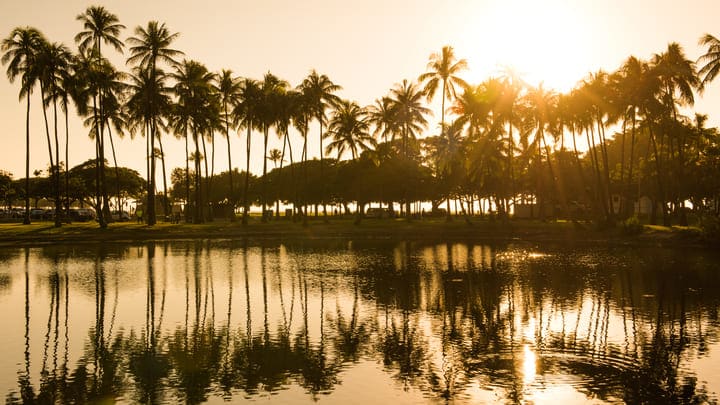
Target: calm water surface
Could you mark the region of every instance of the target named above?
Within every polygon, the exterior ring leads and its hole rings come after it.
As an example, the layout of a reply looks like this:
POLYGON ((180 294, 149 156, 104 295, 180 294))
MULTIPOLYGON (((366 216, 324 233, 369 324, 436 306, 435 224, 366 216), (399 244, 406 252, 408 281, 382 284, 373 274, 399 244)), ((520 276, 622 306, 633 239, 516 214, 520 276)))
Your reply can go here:
POLYGON ((432 244, 413 242, 262 242, 199 241, 128 245, 123 244, 0 250, 0 307, 3 321, 0 330, 0 387, 8 403, 108 403, 219 403, 236 402, 311 403, 570 403, 715 403, 720 389, 720 350, 718 312, 720 305, 720 256, 709 251, 540 247, 530 245, 432 244))

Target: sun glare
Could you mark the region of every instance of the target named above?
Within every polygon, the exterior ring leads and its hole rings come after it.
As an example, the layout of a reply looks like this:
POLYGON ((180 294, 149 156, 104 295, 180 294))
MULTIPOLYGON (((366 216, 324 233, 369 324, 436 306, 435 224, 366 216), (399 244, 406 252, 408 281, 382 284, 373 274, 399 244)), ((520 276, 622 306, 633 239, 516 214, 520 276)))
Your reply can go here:
POLYGON ((497 76, 507 67, 519 74, 529 85, 536 86, 542 83, 545 88, 563 92, 570 90, 592 68, 586 65, 588 50, 583 46, 588 30, 580 24, 576 9, 569 3, 512 0, 493 3, 493 5, 478 11, 474 21, 463 28, 463 43, 458 46, 457 53, 468 60, 469 70, 465 76, 470 83, 476 84, 492 76, 497 76))

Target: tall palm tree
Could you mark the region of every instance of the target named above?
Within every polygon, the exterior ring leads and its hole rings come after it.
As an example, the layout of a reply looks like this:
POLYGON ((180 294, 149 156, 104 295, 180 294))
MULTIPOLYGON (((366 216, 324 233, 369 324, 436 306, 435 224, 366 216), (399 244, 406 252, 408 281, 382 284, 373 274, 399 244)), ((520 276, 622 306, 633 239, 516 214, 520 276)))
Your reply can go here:
POLYGON ((91 114, 93 123, 90 125, 92 129, 89 135, 95 140, 96 152, 95 180, 96 184, 96 205, 99 213, 98 218, 101 227, 106 227, 109 214, 107 187, 105 180, 105 132, 108 116, 104 110, 106 107, 111 108, 118 101, 106 100, 117 96, 125 90, 124 80, 125 74, 116 70, 106 58, 96 59, 94 51, 87 51, 87 53, 79 56, 75 65, 76 82, 78 88, 74 89, 74 96, 79 112, 83 115, 91 114))
POLYGON ((231 121, 230 123, 229 107, 233 108, 239 101, 239 94, 241 90, 241 85, 240 81, 232 76, 232 71, 224 69, 216 77, 216 84, 223 110, 223 120, 227 144, 228 162, 230 189, 230 197, 228 200, 230 206, 231 212, 229 213, 231 221, 235 222, 235 198, 233 176, 230 135, 229 132, 231 121))
POLYGON ((249 184, 250 168, 251 146, 251 138, 252 130, 257 129, 260 125, 260 117, 258 107, 261 101, 261 90, 260 83, 253 79, 245 78, 240 81, 240 90, 238 96, 239 100, 232 112, 234 125, 239 128, 241 127, 246 129, 246 165, 243 198, 243 213, 242 224, 247 226, 249 218, 249 184))
MULTIPOLYGON (((391 91, 392 108, 397 112, 396 118, 401 132, 402 142, 402 155, 404 159, 409 159, 408 146, 409 140, 415 139, 417 134, 427 126, 427 121, 424 115, 431 114, 431 110, 423 105, 421 100, 423 99, 424 95, 415 84, 405 79, 402 83, 398 83, 391 91)), ((405 196, 405 212, 408 218, 410 218, 410 202, 405 196)))
MULTIPOLYGON (((661 54, 654 55, 652 59, 655 73, 662 84, 661 100, 672 114, 673 121, 678 122, 677 105, 690 106, 694 105, 694 90, 700 87, 702 83, 698 76, 694 62, 688 59, 680 45, 674 42, 669 44, 666 51, 661 54)), ((676 131, 669 140, 672 151, 672 141, 676 142, 675 153, 678 170, 674 171, 680 184, 685 176, 685 147, 686 141, 683 131, 676 131)), ((676 195, 676 206, 680 208, 680 224, 686 227, 687 223, 684 207, 684 199, 676 195)), ((663 211, 664 225, 669 226, 669 218, 664 208, 663 211)))
POLYGON ((557 96, 556 92, 545 90, 541 83, 538 87, 528 89, 526 96, 526 101, 524 114, 525 122, 524 127, 526 132, 521 135, 525 138, 532 136, 532 141, 525 142, 529 147, 527 154, 536 153, 535 165, 536 187, 535 192, 539 209, 540 217, 544 218, 545 213, 544 208, 546 202, 543 197, 548 196, 548 191, 542 181, 541 168, 543 157, 543 151, 545 151, 545 156, 550 174, 550 178, 554 183, 555 179, 554 171, 552 166, 550 150, 546 136, 548 132, 552 131, 552 128, 557 101, 557 96))
MULTIPOLYGON (((79 45, 81 53, 89 56, 90 60, 94 58, 98 65, 109 65, 103 63, 102 44, 108 44, 122 54, 124 43, 119 39, 120 31, 126 27, 119 23, 118 17, 101 6, 89 6, 84 13, 78 15, 75 19, 83 24, 83 30, 75 36, 75 42, 79 45)), ((98 205, 99 212, 98 219, 101 227, 107 227, 106 221, 109 210, 105 189, 104 154, 104 121, 99 119, 99 135, 96 139, 96 146, 98 153, 98 164, 96 164, 98 189, 102 191, 102 205, 98 205)), ((97 92, 93 96, 95 108, 101 108, 103 101, 102 88, 96 87, 97 92)))
POLYGON ((266 211, 267 203, 267 152, 270 128, 278 121, 278 102, 283 96, 288 86, 287 82, 268 72, 264 77, 261 86, 261 101, 258 107, 258 111, 263 134, 263 157, 263 172, 261 192, 262 216, 262 223, 267 221, 266 211))
POLYGON ((301 154, 301 165, 303 169, 303 193, 302 206, 303 226, 307 226, 307 182, 308 178, 307 169, 307 144, 309 128, 309 122, 313 114, 310 93, 310 89, 301 85, 297 87, 295 92, 296 96, 293 102, 294 106, 292 110, 292 118, 293 124, 299 131, 303 139, 303 146, 301 154))
POLYGON ((328 125, 327 137, 332 138, 332 141, 326 147, 325 152, 329 154, 336 149, 338 156, 338 161, 346 150, 350 151, 352 160, 356 159, 362 151, 374 148, 376 141, 369 132, 369 125, 365 116, 365 112, 357 103, 346 100, 341 100, 333 112, 328 125))
MULTIPOLYGON (((127 64, 134 64, 146 70, 151 82, 156 82, 159 73, 158 62, 164 62, 172 67, 176 62, 175 58, 184 54, 180 51, 170 48, 173 41, 178 37, 179 33, 171 33, 165 25, 156 21, 149 21, 146 28, 139 26, 134 29, 135 36, 128 38, 127 42, 130 44, 130 56, 127 60, 127 64)), ((148 226, 156 224, 155 199, 155 160, 154 156, 155 140, 158 135, 158 122, 159 116, 155 115, 149 117, 149 134, 148 155, 150 160, 148 178, 147 215, 148 226)), ((153 98, 147 100, 152 104, 153 98)))
MULTIPOLYGON (((323 177, 324 160, 323 135, 323 127, 326 121, 325 111, 327 107, 332 106, 340 99, 334 93, 342 89, 342 87, 334 83, 324 74, 319 74, 313 69, 302 83, 301 87, 308 98, 310 105, 319 124, 320 134, 319 133, 320 153, 320 177, 323 177)), ((323 181, 322 185, 321 196, 324 217, 327 218, 327 210, 325 202, 325 185, 323 181)))
MULTIPOLYGON (((205 134, 215 129, 217 124, 214 115, 215 90, 213 86, 214 76, 204 65, 196 61, 185 60, 175 66, 175 71, 171 76, 175 81, 174 92, 178 99, 178 104, 184 110, 189 112, 189 119, 195 150, 194 154, 195 172, 195 188, 194 223, 201 223, 205 221, 205 208, 203 198, 201 178, 201 157, 207 158, 206 153, 200 153, 200 146, 205 134)), ((206 176, 208 176, 206 164, 206 176)))
MULTIPOLYGON (((39 74, 44 85, 45 89, 45 96, 44 105, 47 106, 52 102, 53 112, 55 154, 54 158, 55 166, 52 165, 53 159, 52 152, 50 158, 53 183, 53 189, 55 201, 55 216, 54 214, 55 227, 61 227, 61 221, 62 203, 60 189, 60 146, 58 132, 58 121, 57 106, 59 99, 62 103, 64 92, 62 88, 63 78, 66 77, 69 68, 71 56, 69 49, 62 44, 45 42, 42 45, 37 58, 39 74)), ((51 151, 53 146, 48 145, 51 151)))
MULTIPOLYGON (((294 156, 293 157, 292 143, 289 136, 289 130, 293 119, 295 115, 295 111, 299 106, 301 94, 294 90, 287 90, 279 94, 275 104, 277 114, 275 124, 277 136, 282 139, 283 145, 279 162, 279 171, 282 172, 285 161, 289 161, 290 167, 290 173, 291 183, 295 192, 297 189, 294 182, 295 177, 294 156), (286 151, 289 159, 285 159, 286 151)), ((279 198, 276 202, 276 217, 280 217, 279 208, 279 198)), ((292 193, 293 197, 293 210, 297 205, 297 199, 295 193, 292 193)))
POLYGON ((7 38, 3 39, 0 48, 3 54, 0 60, 3 65, 8 65, 6 73, 11 83, 19 76, 21 80, 19 99, 25 97, 27 102, 26 111, 26 127, 25 158, 26 162, 25 171, 25 210, 23 224, 30 224, 30 201, 29 184, 30 172, 29 168, 30 162, 30 96, 38 78, 36 72, 36 58, 40 45, 45 41, 43 36, 37 29, 30 27, 19 27, 14 29, 7 38))

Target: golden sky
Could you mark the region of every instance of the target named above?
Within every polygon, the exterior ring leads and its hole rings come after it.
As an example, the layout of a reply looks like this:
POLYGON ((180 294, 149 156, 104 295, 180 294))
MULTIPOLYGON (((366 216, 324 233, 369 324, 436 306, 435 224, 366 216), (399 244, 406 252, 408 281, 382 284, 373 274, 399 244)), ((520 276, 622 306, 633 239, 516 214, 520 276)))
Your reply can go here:
MULTIPOLYGON (((667 0, 486 0, 482 1, 382 0, 349 1, 333 0, 203 0, 110 0, 89 2, 82 0, 1 0, 0 5, 0 34, 4 39, 14 27, 28 25, 40 29, 49 40, 62 42, 74 49, 73 37, 82 27, 74 18, 91 5, 102 5, 119 17, 121 23, 128 27, 122 35, 125 40, 139 24, 145 26, 150 19, 165 22, 172 32, 181 32, 174 48, 184 51, 187 58, 201 61, 214 71, 229 67, 238 75, 260 79, 268 71, 296 85, 314 68, 344 88, 339 95, 365 105, 386 94, 396 82, 417 77, 425 68, 429 55, 445 45, 454 46, 457 56, 468 60, 470 70, 463 75, 469 82, 478 82, 510 65, 532 84, 544 82, 544 86, 565 92, 590 71, 616 69, 630 54, 645 59, 663 51, 669 42, 678 42, 692 61, 704 52, 696 43, 704 32, 719 36, 720 3, 716 0, 690 0, 682 2, 667 0)), ((24 103, 18 103, 19 84, 0 79, 0 117, 3 145, 0 149, 0 167, 20 178, 24 173, 24 103)), ((40 108, 32 108, 31 170, 47 168, 48 158, 40 108)), ((71 115, 71 167, 91 157, 94 149, 79 119, 71 115)), ((116 143, 119 164, 135 168, 144 175, 145 142, 127 138, 116 143)), ((720 124, 720 82, 712 84, 696 103, 696 111, 710 115, 710 125, 720 124)), ((184 165, 184 142, 165 136, 168 169, 184 165)), ((232 134, 234 167, 245 167, 243 139, 232 134)), ((254 141, 252 169, 257 174, 261 169, 262 144, 259 135, 254 141)), ((225 142, 217 142, 216 172, 227 169, 225 142)), ((317 126, 311 128, 310 158, 318 155, 317 126)), ((107 49, 107 54, 118 68, 124 68, 124 57, 107 49)), ((438 103, 429 129, 434 132, 440 115, 438 103)), ((281 147, 281 143, 273 136, 271 147, 281 147)), ((38 107, 39 95, 35 94, 31 102, 38 107)))

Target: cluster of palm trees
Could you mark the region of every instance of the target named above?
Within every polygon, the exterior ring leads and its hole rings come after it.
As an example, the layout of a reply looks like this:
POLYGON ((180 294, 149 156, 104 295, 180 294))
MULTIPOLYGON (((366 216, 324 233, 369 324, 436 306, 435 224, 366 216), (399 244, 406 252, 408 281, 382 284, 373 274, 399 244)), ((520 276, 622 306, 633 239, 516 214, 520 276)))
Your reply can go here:
MULTIPOLYGON (((699 72, 677 43, 646 61, 631 56, 615 73, 593 72, 566 95, 526 84, 510 70, 476 85, 467 83, 458 76, 468 65, 448 46, 431 56, 426 71, 415 81, 404 80, 366 108, 336 95, 341 87, 314 70, 296 87, 268 72, 261 80, 233 76, 231 69, 213 73, 198 61, 183 58, 184 53, 171 47, 178 35, 156 20, 137 27, 127 40, 129 73, 118 71, 103 54, 103 44, 121 53, 126 46, 119 36, 125 27, 105 8, 93 5, 77 17, 84 29, 74 37, 79 49, 74 53, 62 44, 50 43, 36 28, 16 27, 1 44, 9 80, 21 79, 20 97, 26 99, 26 190, 29 182, 30 96, 39 86, 56 207, 55 226, 61 225, 63 211, 69 209, 70 198, 61 196, 61 174, 69 159, 68 109, 71 101, 89 129, 96 146, 95 202, 101 227, 108 226, 110 199, 105 176, 107 140, 118 170, 112 134, 140 133, 147 142, 145 216, 148 225, 156 224, 156 161, 161 161, 163 187, 161 202, 164 216, 170 213, 163 136, 168 133, 185 140, 184 201, 196 224, 214 216, 210 199, 215 171, 215 134, 220 133, 227 139, 229 192, 225 199, 232 220, 241 195, 242 223, 247 224, 250 204, 262 204, 264 222, 272 202, 269 193, 267 160, 288 162, 294 190, 284 200, 293 204, 296 213, 307 219, 308 194, 297 191, 296 169, 303 172, 303 187, 307 188, 308 139, 311 123, 319 125, 319 178, 335 163, 325 158, 334 151, 339 159, 350 154, 350 161, 392 159, 430 168, 436 192, 430 196, 434 207, 446 200, 449 220, 451 200, 460 200, 463 212, 469 213, 478 200, 490 201, 500 214, 508 214, 520 201, 530 201, 542 217, 547 206, 556 206, 567 212, 572 202, 586 201, 597 218, 610 223, 633 214, 635 202, 641 193, 653 198, 653 214, 660 209, 667 224, 671 207, 684 214, 684 202, 695 197, 694 204, 719 194, 695 196, 682 183, 706 157, 715 132, 702 127, 705 118, 697 116, 695 122, 683 116, 678 108, 692 105, 695 91, 701 91, 720 71, 720 41, 708 34, 700 40, 709 51, 699 59, 704 63, 699 72), (263 171, 256 200, 249 199, 251 140, 256 132, 263 135, 263 171), (234 189, 230 132, 245 133, 245 166, 243 192, 234 189), (441 90, 440 134, 423 138, 431 111, 427 104, 441 90), (571 155, 584 190, 573 194, 560 160, 571 155), (65 158, 61 162, 58 109, 65 113, 65 158), (271 130, 282 139, 282 150, 267 151, 271 130), (293 126, 301 136, 299 165, 290 132, 293 126), (572 153, 565 147, 568 136, 572 142, 572 153), (579 152, 578 137, 587 151, 579 152)), ((317 193, 325 214, 331 197, 323 183, 317 193)), ((409 216, 414 197, 407 192, 397 198, 409 216)), ((25 223, 29 223, 29 195, 26 199, 25 223)), ((357 197, 359 216, 364 206, 357 197)))

